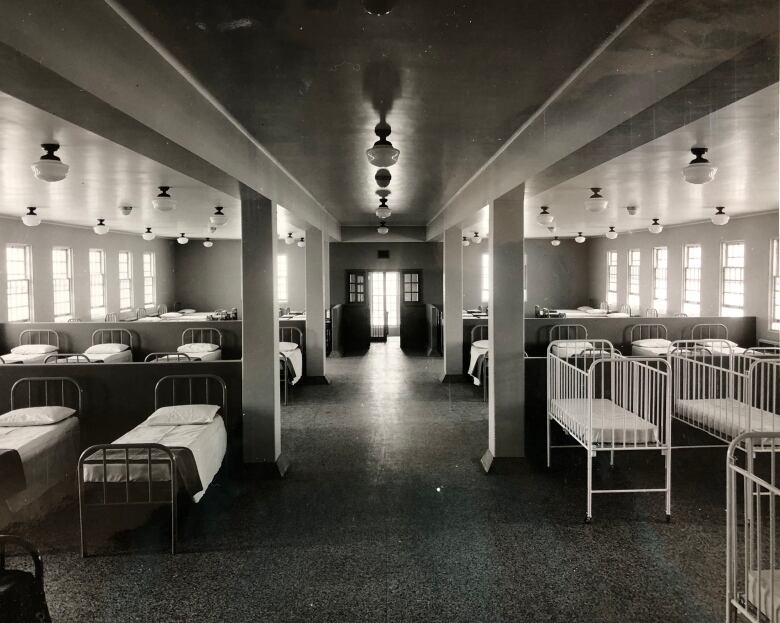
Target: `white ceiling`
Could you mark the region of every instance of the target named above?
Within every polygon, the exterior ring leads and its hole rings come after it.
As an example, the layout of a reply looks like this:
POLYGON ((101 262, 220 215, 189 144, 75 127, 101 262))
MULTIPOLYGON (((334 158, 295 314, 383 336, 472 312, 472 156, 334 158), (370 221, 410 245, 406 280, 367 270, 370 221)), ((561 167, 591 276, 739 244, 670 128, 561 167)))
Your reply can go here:
MULTIPOLYGON (((29 206, 36 206, 43 221, 90 227, 101 217, 113 231, 142 233, 149 226, 158 236, 177 237, 181 231, 194 238, 210 236, 219 239, 239 239, 241 234, 240 201, 121 146, 0 92, 0 214, 21 217, 29 206), (57 141, 61 146, 57 155, 70 166, 68 177, 60 182, 48 183, 36 179, 29 166, 43 154, 40 143, 57 141), (167 213, 156 212, 151 203, 161 185, 171 186, 170 194, 177 200, 177 210, 167 213), (214 234, 207 233, 208 219, 218 204, 223 206, 229 222, 214 234), (134 207, 129 217, 121 215, 119 208, 126 205, 134 207)), ((305 225, 280 206, 277 215, 279 236, 286 236, 288 231, 299 232, 305 225)))
MULTIPOLYGON (((528 238, 553 236, 535 220, 541 205, 547 205, 555 218, 559 237, 574 236, 580 230, 587 236, 603 234, 613 224, 619 232, 646 228, 654 217, 668 225, 707 220, 714 212, 715 206, 726 206, 726 213, 732 216, 778 210, 778 85, 775 84, 718 111, 635 149, 535 196, 527 193, 525 199, 525 231, 528 238), (715 179, 706 185, 694 185, 683 181, 681 170, 691 159, 690 148, 698 143, 709 148, 707 156, 718 169, 715 179), (603 196, 610 201, 605 213, 594 215, 586 211, 583 202, 590 194, 589 187, 601 187, 603 196), (638 206, 637 216, 629 216, 625 207, 630 205, 638 206)), ((488 234, 487 208, 463 228, 465 234, 476 230, 488 234)))

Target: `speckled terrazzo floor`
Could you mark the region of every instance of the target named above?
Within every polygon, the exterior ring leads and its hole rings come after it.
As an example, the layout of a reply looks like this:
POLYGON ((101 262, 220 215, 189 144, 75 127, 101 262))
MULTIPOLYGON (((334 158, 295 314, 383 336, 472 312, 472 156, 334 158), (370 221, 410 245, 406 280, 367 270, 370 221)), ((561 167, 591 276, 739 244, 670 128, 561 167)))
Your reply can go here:
MULTIPOLYGON (((373 346, 367 357, 329 360, 328 371, 333 385, 298 388, 292 405, 283 409, 283 446, 293 465, 284 481, 256 477, 249 471, 221 475, 201 502, 182 519, 182 554, 167 555, 164 512, 138 529, 122 531, 99 545, 108 555, 79 559, 76 509, 72 505, 38 523, 15 530, 39 543, 45 556, 49 605, 56 622, 185 621, 429 622, 530 621, 721 621, 724 578, 724 450, 683 451, 675 455, 674 522, 665 524, 660 496, 603 496, 594 502, 594 524, 584 526, 584 452, 560 450, 550 471, 533 460, 498 463, 493 474, 483 475, 478 460, 487 445, 487 408, 477 390, 465 384, 442 385, 436 381, 442 360, 405 357, 393 343, 373 346)), ((597 483, 641 481, 658 465, 626 458, 611 472, 603 463, 596 471, 597 483)))

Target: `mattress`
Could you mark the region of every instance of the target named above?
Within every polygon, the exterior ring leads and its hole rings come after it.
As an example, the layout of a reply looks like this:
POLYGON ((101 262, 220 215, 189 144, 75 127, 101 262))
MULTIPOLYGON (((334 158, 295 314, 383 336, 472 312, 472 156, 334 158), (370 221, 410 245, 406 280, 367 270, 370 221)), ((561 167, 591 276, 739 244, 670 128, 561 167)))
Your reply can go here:
POLYGON ((632 356, 643 357, 664 357, 667 355, 669 347, 665 346, 652 347, 646 346, 640 346, 632 344, 632 348, 631 352, 632 356))
POLYGON ((293 379, 291 380, 291 384, 296 384, 301 378, 303 367, 303 358, 301 350, 296 343, 284 342, 280 342, 280 353, 287 358, 293 372, 293 379))
POLYGON ((759 571, 753 570, 749 570, 747 574, 748 582, 748 588, 746 597, 750 604, 757 607, 764 616, 769 620, 776 621, 780 620, 780 570, 774 570, 774 574, 770 569, 762 569, 759 571))
POLYGON ((7 364, 42 364, 48 356, 57 354, 57 350, 52 352, 40 354, 16 354, 10 353, 2 356, 3 361, 7 364))
POLYGON ((749 430, 759 432, 780 431, 780 416, 754 407, 750 408, 746 403, 730 398, 713 398, 709 399, 679 399, 675 401, 675 414, 679 417, 696 422, 699 425, 732 438, 749 430))
POLYGON ((148 316, 146 317, 142 317, 137 319, 136 321, 139 322, 160 322, 163 320, 157 316, 148 316))
MULTIPOLYGON (((592 404, 592 434, 591 441, 602 445, 621 444, 654 444, 658 442, 658 431, 657 426, 637 416, 610 400, 604 399, 593 399, 592 404)), ((568 428, 587 430, 589 422, 588 407, 589 401, 585 399, 553 399, 550 404, 551 415, 557 419, 563 419, 568 428)))
MULTIPOLYGON (((206 361, 221 360, 221 349, 217 349, 212 351, 193 353, 185 352, 192 360, 197 361, 206 361)), ((180 347, 176 349, 179 352, 183 352, 180 347)))
POLYGON ((11 511, 16 512, 39 497, 53 486, 64 480, 67 475, 74 472, 79 453, 80 441, 78 417, 70 417, 56 424, 40 426, 8 427, 0 427, 0 447, 17 451, 22 461, 27 486, 25 490, 5 500, 11 511))
POLYGON ((132 351, 128 349, 124 351, 116 353, 94 354, 88 354, 84 353, 83 356, 87 357, 91 362, 98 363, 109 363, 132 362, 133 360, 132 351))
MULTIPOLYGON (((200 480, 201 490, 193 494, 193 501, 199 502, 221 466, 227 447, 227 434, 222 416, 218 416, 209 424, 169 426, 154 426, 142 423, 112 442, 118 444, 155 443, 170 447, 185 448, 191 451, 200 480)), ((101 463, 88 464, 84 465, 84 482, 103 482, 103 467, 101 463)), ((126 470, 124 463, 106 466, 107 482, 124 482, 126 470)), ((130 482, 148 482, 148 467, 143 464, 130 465, 130 482)), ((157 482, 170 480, 170 472, 167 464, 157 464, 152 466, 152 480, 157 482)), ((146 458, 147 452, 140 450, 135 453, 130 453, 131 458, 146 458)), ((114 458, 124 458, 124 451, 117 450, 114 458)), ((111 451, 106 454, 111 459, 111 451)), ((102 457, 102 452, 95 456, 102 457)))
POLYGON ((478 340, 472 343, 470 351, 470 357, 468 373, 472 377, 474 385, 478 386, 482 383, 480 379, 481 373, 481 366, 482 358, 488 354, 488 340, 478 340))

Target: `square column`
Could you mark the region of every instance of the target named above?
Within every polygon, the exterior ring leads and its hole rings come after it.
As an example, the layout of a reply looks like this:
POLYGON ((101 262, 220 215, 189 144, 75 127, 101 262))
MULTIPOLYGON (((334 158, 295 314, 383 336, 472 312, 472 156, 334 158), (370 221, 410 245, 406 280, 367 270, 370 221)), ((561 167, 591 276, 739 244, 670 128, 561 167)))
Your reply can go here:
POLYGON ((276 208, 272 201, 241 184, 242 243, 241 248, 242 309, 242 367, 243 459, 245 463, 274 463, 283 475, 287 465, 281 454, 278 313, 276 285, 277 257, 276 208))
MULTIPOLYGON (((507 197, 492 201, 489 210, 489 275, 490 285, 489 324, 489 429, 488 450, 481 460, 487 472, 494 458, 523 457, 525 453, 524 442, 525 397, 524 364, 524 241, 523 202, 524 186, 520 186, 507 197)), ((534 391, 543 391, 540 387, 534 391)))
POLYGON ((449 227, 444 233, 443 262, 443 296, 444 300, 443 321, 443 372, 441 380, 445 381, 449 379, 463 377, 463 314, 462 257, 462 231, 460 226, 449 227))
POLYGON ((326 346, 325 339, 325 295, 326 287, 325 282, 329 277, 325 270, 327 263, 327 243, 322 231, 315 228, 308 228, 306 232, 306 335, 305 339, 306 373, 307 381, 318 382, 327 382, 325 375, 326 346))

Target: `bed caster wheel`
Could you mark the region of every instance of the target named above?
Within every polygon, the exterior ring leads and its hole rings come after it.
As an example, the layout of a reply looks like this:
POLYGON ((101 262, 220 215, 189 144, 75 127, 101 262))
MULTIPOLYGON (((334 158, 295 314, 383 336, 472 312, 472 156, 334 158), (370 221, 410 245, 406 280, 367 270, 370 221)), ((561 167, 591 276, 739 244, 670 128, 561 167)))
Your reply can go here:
POLYGON ((592 520, 592 517, 588 516, 586 516, 584 523, 587 524, 591 524, 592 520))
POLYGON ((666 514, 666 523, 671 523, 671 514, 666 514))

